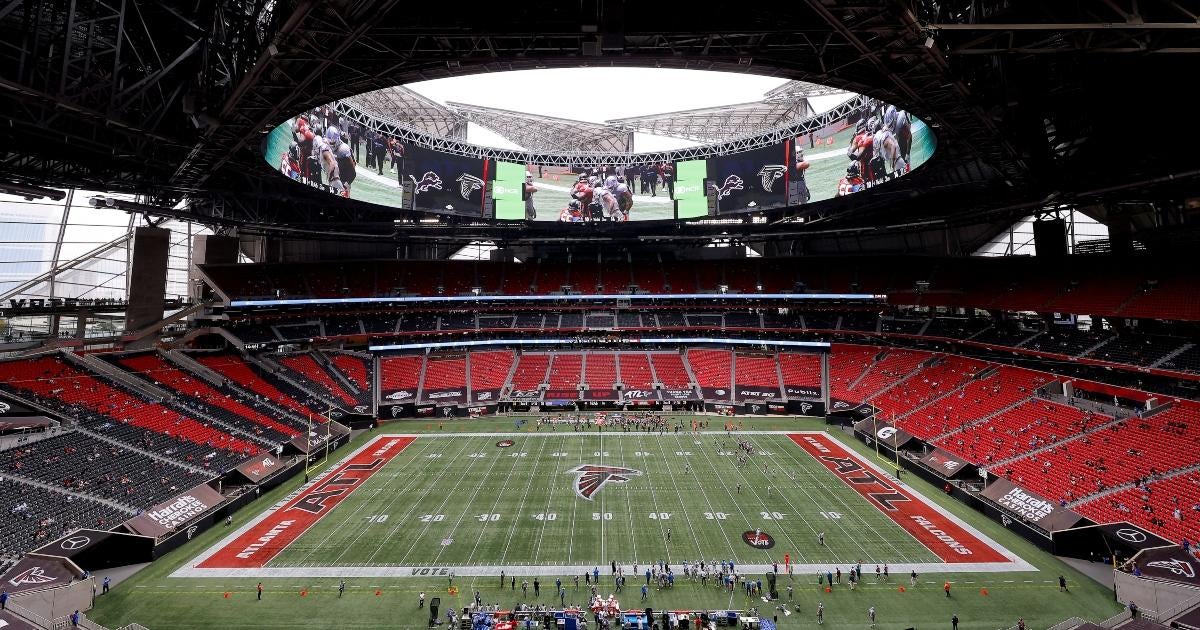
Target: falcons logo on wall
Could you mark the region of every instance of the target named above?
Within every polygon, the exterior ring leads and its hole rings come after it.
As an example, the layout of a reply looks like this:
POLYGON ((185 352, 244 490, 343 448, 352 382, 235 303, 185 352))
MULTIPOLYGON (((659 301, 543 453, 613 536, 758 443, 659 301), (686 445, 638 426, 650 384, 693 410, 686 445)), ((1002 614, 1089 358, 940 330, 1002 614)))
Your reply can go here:
POLYGON ((631 476, 642 475, 642 471, 621 467, 597 465, 581 465, 567 472, 577 475, 575 490, 578 496, 587 500, 592 500, 595 493, 599 491, 602 486, 609 482, 626 483, 631 476))
POLYGON ((1182 561, 1175 559, 1169 560, 1155 561, 1147 563, 1147 566, 1158 568, 1165 569, 1176 575, 1182 576, 1190 579, 1195 577, 1195 572, 1190 562, 1182 561))

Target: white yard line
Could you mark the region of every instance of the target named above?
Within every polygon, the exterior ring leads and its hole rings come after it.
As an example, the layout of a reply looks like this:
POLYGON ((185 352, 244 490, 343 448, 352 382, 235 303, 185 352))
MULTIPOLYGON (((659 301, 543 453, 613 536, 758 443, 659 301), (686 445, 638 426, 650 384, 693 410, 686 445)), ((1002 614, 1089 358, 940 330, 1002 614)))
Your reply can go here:
MULTIPOLYGON (((738 473, 754 496, 755 500, 762 504, 766 511, 771 511, 754 486, 746 476, 741 467, 737 466, 736 462, 729 463, 738 473)), ((797 545, 795 540, 792 538, 785 525, 781 523, 779 526, 779 530, 791 545, 802 561, 804 558, 800 553, 801 545, 797 545)), ((779 494, 788 505, 792 516, 796 517, 800 517, 803 522, 808 525, 807 521, 802 518, 796 508, 781 490, 779 494)), ((756 458, 751 457, 748 465, 752 465, 757 466, 756 458)), ((734 497, 735 503, 739 503, 740 510, 740 502, 734 497)), ((817 532, 814 529, 813 533, 815 538, 817 532)), ((768 460, 774 465, 774 459, 768 460)), ((764 551, 770 558, 770 552, 764 551)), ((774 483, 769 478, 767 483, 774 483)), ((774 456, 763 456, 769 458, 774 456)), ((725 486, 727 491, 729 487, 725 486)), ((706 455, 706 461, 708 460, 706 455)), ((723 475, 720 475, 723 479, 723 475)))
MULTIPOLYGON (((398 495, 409 487, 409 482, 406 482, 403 488, 398 490, 385 483, 374 490, 366 501, 360 501, 353 511, 336 526, 331 528, 324 538, 296 564, 305 565, 313 554, 328 547, 326 546, 334 536, 342 532, 359 513, 368 506, 373 498, 383 491, 394 492, 398 495)), ((333 561, 334 565, 339 563, 348 550, 352 548, 354 544, 369 528, 362 523, 358 528, 359 533, 350 543, 343 546, 342 551, 333 561)), ((388 476, 388 482, 394 479, 402 473, 407 471, 408 465, 415 461, 415 457, 400 466, 400 470, 393 471, 388 476)), ((423 449, 421 454, 437 440, 429 440, 425 443, 421 443, 421 440, 414 440, 413 444, 405 450, 419 444, 418 448, 423 449)), ((337 514, 337 507, 341 507, 341 502, 326 517, 327 519, 337 514)), ((280 560, 286 551, 286 547, 284 552, 278 555, 275 560, 280 560)), ((305 537, 301 536, 293 544, 300 542, 305 537)), ((376 474, 368 483, 375 480, 376 474)))
MULTIPOLYGON (((725 539, 730 550, 735 558, 737 554, 724 528, 715 522, 716 511, 704 490, 703 484, 697 483, 700 493, 709 507, 709 512, 713 514, 716 527, 721 534, 725 539)), ((681 496, 677 482, 675 473, 671 470, 670 461, 666 451, 662 450, 663 456, 663 460, 667 467, 668 471, 668 475, 676 489, 677 495, 681 496)), ((662 449, 662 444, 666 440, 658 440, 658 447, 662 449)), ((682 506, 686 514, 686 506, 682 506)))
MULTIPOLYGON (((913 562, 912 558, 901 552, 885 534, 877 529, 868 521, 850 506, 840 493, 829 489, 826 494, 840 505, 844 516, 851 516, 860 521, 862 525, 879 539, 882 548, 888 548, 901 557, 903 562, 913 562)), ((802 455, 808 458, 827 473, 832 474, 800 447, 789 439, 788 443, 796 449, 782 449, 802 470, 808 471, 813 470, 800 463, 802 455)), ((907 536, 917 543, 918 547, 926 549, 929 553, 936 557, 936 552, 925 545, 911 533, 892 521, 878 506, 863 498, 864 501, 874 507, 907 536)), ((821 487, 817 479, 818 470, 803 473, 814 482, 814 486, 821 487)), ((847 446, 842 447, 858 460, 865 460, 847 446)), ((857 536, 852 535, 839 525, 844 535, 857 541, 857 536)), ((864 553, 864 557, 870 558, 871 554, 860 544, 859 549, 864 553)), ((831 519, 830 522, 840 522, 841 519, 831 519)), ((883 478, 887 478, 885 473, 883 478)))
MULTIPOLYGON (((507 555, 510 548, 512 539, 519 526, 520 512, 516 516, 513 521, 513 525, 507 536, 505 546, 500 561, 503 562, 507 555)), ((537 476, 536 473, 538 464, 535 462, 534 469, 529 476, 529 479, 518 505, 518 510, 523 510, 525 505, 525 500, 531 487, 532 487, 534 480, 537 476)), ((540 456, 545 451, 545 442, 543 442, 542 447, 539 451, 539 455, 536 459, 540 462, 542 458, 540 456)))
MULTIPOLYGON (((426 523, 419 533, 414 536, 412 541, 405 553, 398 562, 403 565, 409 556, 437 521, 431 519, 429 523, 426 523)), ((446 506, 454 495, 454 492, 446 492, 443 501, 436 509, 432 510, 433 515, 442 513, 446 506)), ((500 458, 496 457, 489 466, 489 470, 485 475, 490 474, 491 469, 500 458)), ((463 509, 463 513, 459 518, 459 523, 469 508, 469 502, 463 509)), ((440 474, 438 478, 434 483, 429 486, 432 488, 439 487, 436 481, 441 479, 440 474)), ((479 488, 477 486, 474 493, 478 492, 479 488)))
MULTIPOLYGON (((547 494, 547 501, 542 513, 543 515, 542 525, 539 531, 537 542, 534 549, 534 562, 538 561, 548 522, 547 518, 554 495, 553 491, 547 494)), ((564 436, 559 447, 555 452, 560 453, 564 455, 556 458, 554 479, 557 479, 561 471, 559 465, 561 461, 566 459, 565 452, 566 438, 564 436)))
MULTIPOLYGON (((473 566, 442 566, 420 565, 398 566, 229 568, 201 568, 197 566, 276 512, 297 496, 318 484, 332 471, 381 440, 399 437, 395 434, 381 434, 361 446, 259 515, 202 552, 187 565, 176 570, 170 577, 195 578, 255 578, 418 577, 452 570, 463 577, 496 577, 501 573, 546 576, 579 573, 590 570, 590 566, 570 565, 574 537, 569 537, 567 565, 506 566, 501 564, 473 566)), ((900 483, 910 495, 953 522, 1007 558, 1008 562, 962 563, 926 562, 894 566, 896 574, 915 570, 921 573, 988 573, 1038 570, 1033 566, 912 488, 900 483)), ((821 431, 741 431, 738 436, 806 434, 824 436, 838 443, 866 466, 885 477, 889 474, 867 458, 861 456, 832 435, 821 431)), ((487 433, 439 433, 435 434, 406 434, 415 437, 539 437, 535 434, 517 433, 505 434, 487 433)), ((826 564, 794 564, 794 572, 811 574, 827 568, 826 564)), ((680 492, 660 439, 658 445, 677 493, 680 492)), ((747 572, 764 572, 771 569, 771 565, 738 565, 747 572)), ((687 519, 693 540, 699 545, 699 539, 689 517, 687 519)), ((633 433, 609 433, 610 437, 645 436, 633 433)), ((705 431, 701 435, 726 436, 725 431, 705 431)), ((587 436, 593 433, 566 433, 557 435, 562 438, 574 435, 587 436)), ((787 454, 796 462, 799 458, 790 449, 787 454)), ((584 441, 580 440, 580 454, 582 459, 584 441)), ((572 528, 574 532, 575 511, 573 507, 572 528)), ((706 494, 704 498, 712 508, 706 494)))
MULTIPOLYGON (((391 503, 397 500, 407 500, 408 504, 401 515, 392 526, 388 534, 380 539, 378 544, 363 564, 368 566, 402 529, 414 527, 407 521, 415 515, 426 496, 438 486, 437 482, 448 472, 455 462, 471 445, 470 440, 464 440, 464 445, 455 458, 451 459, 443 457, 447 464, 441 468, 429 487, 416 498, 405 497, 404 493, 398 492, 389 503, 389 511, 391 503)), ((412 484, 419 485, 423 479, 420 475, 413 475, 412 484)), ((430 440, 435 444, 442 446, 444 442, 437 440, 430 440)))
MULTIPOLYGON (((469 512, 473 512, 473 503, 480 490, 484 486, 482 482, 474 488, 470 498, 463 505, 462 512, 456 520, 449 531, 443 535, 446 538, 453 539, 454 535, 464 519, 469 512)), ((485 481, 491 477, 492 470, 502 458, 499 455, 492 460, 483 476, 485 481)), ((440 512, 455 494, 451 491, 446 493, 446 498, 439 510, 440 512)), ((446 547, 441 545, 432 563, 436 564, 446 547)), ((514 458, 514 470, 520 458, 514 458)))
MULTIPOLYGON (((488 514, 499 513, 494 510, 499 505, 510 480, 514 477, 518 467, 522 461, 531 458, 530 457, 511 457, 513 460, 513 466, 501 487, 496 493, 492 505, 488 510, 488 514)), ((475 535, 475 543, 466 561, 469 565, 470 564, 487 528, 491 521, 483 521, 483 526, 475 535)), ((513 528, 517 526, 522 515, 524 504, 517 506, 517 512, 513 518, 513 528)), ((434 558, 434 565, 440 558, 441 552, 434 558)), ((510 455, 517 455, 523 452, 528 453, 528 451, 516 451, 510 455)))

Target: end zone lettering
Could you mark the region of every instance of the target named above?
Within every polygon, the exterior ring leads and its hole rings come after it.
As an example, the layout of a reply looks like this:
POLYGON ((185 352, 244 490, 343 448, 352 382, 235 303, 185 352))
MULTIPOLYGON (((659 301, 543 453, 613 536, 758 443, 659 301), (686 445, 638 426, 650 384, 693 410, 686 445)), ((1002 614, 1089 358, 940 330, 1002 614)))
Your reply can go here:
POLYGON ((910 534, 945 563, 1002 563, 1011 560, 956 521, 924 502, 921 497, 886 479, 881 471, 876 470, 843 446, 823 435, 791 434, 790 439, 864 498, 871 502, 894 522, 910 534))
POLYGON ((267 512, 242 533, 229 539, 214 553, 196 565, 201 568, 247 568, 263 566, 316 523, 333 508, 407 447, 416 438, 380 436, 356 452, 323 477, 319 477, 314 486, 303 489, 280 509, 267 512))

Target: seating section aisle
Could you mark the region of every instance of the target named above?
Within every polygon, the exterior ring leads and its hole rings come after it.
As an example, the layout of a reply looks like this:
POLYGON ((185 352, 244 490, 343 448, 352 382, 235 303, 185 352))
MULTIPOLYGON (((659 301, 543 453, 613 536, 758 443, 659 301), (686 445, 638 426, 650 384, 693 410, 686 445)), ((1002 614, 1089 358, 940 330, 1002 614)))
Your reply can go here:
POLYGON ((941 356, 937 365, 925 367, 906 381, 902 387, 895 387, 870 399, 870 403, 882 412, 882 417, 892 419, 901 418, 934 400, 964 385, 976 374, 980 373, 987 365, 982 361, 950 355, 941 356))
POLYGON ((475 352, 470 353, 471 366, 470 375, 472 391, 477 391, 499 389, 503 387, 513 364, 514 356, 512 351, 499 351, 475 352))
POLYGON ((420 381, 420 376, 424 358, 420 356, 393 356, 380 358, 380 395, 382 399, 387 399, 398 392, 407 391, 414 400, 420 381))
POLYGON ((57 356, 45 356, 36 358, 0 363, 0 385, 18 395, 32 396, 43 404, 75 418, 84 426, 109 435, 128 444, 196 465, 225 470, 260 451, 260 447, 160 404, 145 401, 76 368, 57 356))
POLYGON ((170 389, 186 399, 202 402, 212 409, 225 411, 218 419, 280 444, 301 433, 302 428, 289 424, 286 417, 272 417, 260 411, 254 404, 231 391, 222 393, 198 377, 184 372, 155 353, 123 356, 116 360, 118 364, 155 383, 170 389))
POLYGON ((319 407, 315 409, 305 405, 291 396, 287 395, 272 383, 265 379, 240 357, 236 355, 203 353, 191 356, 198 362, 228 379, 230 383, 245 389, 294 412, 300 417, 306 419, 311 416, 314 422, 320 421, 320 412, 325 410, 319 407))
POLYGON ((337 401, 351 408, 360 404, 356 397, 331 376, 312 356, 306 353, 279 357, 279 363, 286 368, 291 370, 298 375, 297 381, 310 383, 309 387, 331 395, 337 401))
POLYGON ((372 387, 373 360, 371 358, 344 352, 327 352, 326 354, 334 368, 351 381, 361 392, 369 393, 372 387))
POLYGON ((522 353, 519 358, 516 370, 513 377, 512 387, 516 390, 528 391, 537 389, 545 380, 547 369, 550 363, 551 354, 539 353, 522 353))
POLYGON ((1147 418, 1130 417, 1080 438, 1057 445, 1046 451, 1013 461, 997 472, 1012 480, 1053 500, 1063 499, 1069 501, 1122 484, 1175 469, 1200 464, 1200 407, 1193 403, 1182 403, 1147 418))
POLYGON ((1044 400, 1037 399, 1028 401, 995 416, 985 422, 973 425, 943 438, 934 444, 967 460, 986 466, 1053 444, 1076 437, 1111 420, 1111 418, 1044 400))
POLYGON ((556 390, 566 390, 575 389, 582 380, 581 370, 583 358, 581 354, 573 353, 559 353, 553 355, 548 381, 551 389, 556 390))
POLYGON ((653 377, 648 354, 644 352, 625 352, 616 354, 621 380, 627 390, 633 389, 648 390, 652 387, 653 377))
POLYGON ((591 352, 586 355, 585 369, 586 373, 585 381, 591 391, 612 391, 617 380, 615 355, 611 353, 597 352, 591 352))
POLYGON ((731 371, 732 363, 731 352, 726 350, 688 350, 686 356, 699 385, 704 388, 713 389, 721 389, 727 392, 732 389, 732 378, 731 371))
MULTIPOLYGON (((15 557, 43 545, 79 528, 110 529, 128 519, 132 515, 123 513, 105 504, 82 496, 54 491, 13 480, 0 478, 0 497, 4 498, 0 506, 0 556, 15 557)), ((0 460, 6 458, 6 454, 0 454, 0 460)))
POLYGON ((0 469, 5 473, 30 479, 87 496, 110 500, 142 511, 213 477, 99 440, 80 432, 72 431, 0 452, 0 469))
POLYGON ((875 362, 854 388, 854 395, 861 399, 866 400, 883 390, 904 379, 917 371, 921 363, 933 357, 927 352, 893 349, 889 349, 884 357, 880 361, 875 362))
POLYGON ((1178 542, 1186 538, 1195 544, 1196 534, 1200 529, 1200 470, 1145 483, 1083 503, 1075 507, 1079 513, 1097 522, 1127 521, 1160 534, 1168 540, 1178 542))
POLYGON ((1000 367, 986 377, 971 381, 958 392, 901 419, 898 426, 922 439, 930 439, 962 428, 966 425, 977 421, 1034 395, 1037 389, 1053 379, 1049 375, 1013 367, 1000 367))
POLYGON ((830 394, 831 398, 857 402, 857 395, 849 391, 850 386, 873 362, 875 355, 879 353, 880 348, 843 344, 833 344, 831 349, 830 368, 830 394))

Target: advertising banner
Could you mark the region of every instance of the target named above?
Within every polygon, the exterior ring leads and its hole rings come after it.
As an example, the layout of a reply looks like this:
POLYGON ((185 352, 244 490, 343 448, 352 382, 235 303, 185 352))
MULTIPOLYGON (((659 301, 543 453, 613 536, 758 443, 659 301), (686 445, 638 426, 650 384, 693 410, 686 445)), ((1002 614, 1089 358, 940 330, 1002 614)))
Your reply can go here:
POLYGON ((778 389, 768 387, 751 385, 744 385, 738 384, 735 390, 735 399, 740 401, 757 400, 778 400, 782 398, 778 389))
POLYGON ((664 389, 659 392, 664 401, 699 401, 700 399, 692 389, 664 389))
POLYGON ((1195 586, 1200 587, 1200 559, 1183 551, 1178 545, 1169 547, 1146 549, 1137 556, 1136 560, 1144 576, 1159 579, 1181 582, 1195 586))
POLYGON ((292 438, 290 444, 302 453, 308 453, 325 448, 326 441, 331 441, 335 443, 350 434, 350 430, 341 424, 334 422, 329 422, 320 425, 314 426, 307 439, 303 435, 292 438))
POLYGON ((1079 514, 1058 505, 1036 494, 1026 490, 999 476, 981 492, 982 496, 991 500, 1024 521, 1051 532, 1068 529, 1077 524, 1082 518, 1079 514))
POLYGON ((37 415, 36 411, 19 401, 8 397, 0 396, 0 418, 7 418, 15 416, 24 416, 37 415))
POLYGON ((785 390, 788 398, 801 398, 817 400, 822 398, 821 391, 819 386, 790 385, 786 385, 785 390))
POLYGON ((622 392, 622 399, 630 402, 655 401, 659 400, 658 392, 654 390, 634 389, 627 389, 622 392))
POLYGON ((869 437, 868 444, 871 444, 870 439, 874 439, 894 450, 902 447, 915 438, 911 434, 896 428, 889 423, 875 419, 868 418, 858 422, 854 426, 854 430, 869 437))
POLYGON ((708 178, 711 195, 715 195, 716 208, 719 215, 781 207, 787 204, 787 178, 789 151, 785 142, 745 152, 709 158, 707 162, 708 178))
POLYGON ((466 392, 465 388, 447 388, 443 389, 428 389, 424 391, 424 400, 440 404, 461 404, 466 402, 466 392))
POLYGON ((381 398, 383 401, 396 403, 403 402, 410 402, 414 400, 416 396, 416 390, 415 389, 403 389, 387 391, 384 392, 381 398))
POLYGON ((920 461, 938 472, 946 478, 951 478, 960 473, 971 464, 947 452, 940 449, 935 449, 920 460, 920 461))
POLYGON ((484 404, 493 404, 499 400, 500 389, 487 389, 479 390, 477 389, 472 391, 471 398, 471 403, 484 404))
POLYGON ((542 396, 541 389, 523 390, 512 389, 504 397, 505 400, 516 402, 527 402, 540 400, 542 396))
POLYGON ((123 525, 133 533, 154 538, 158 538, 187 523, 225 500, 221 494, 206 484, 201 484, 190 490, 155 506, 145 512, 126 521, 123 525))
POLYGON ((237 466, 236 470, 252 482, 256 483, 261 481, 268 476, 281 468, 282 462, 279 457, 273 454, 261 454, 237 466))
POLYGON ((720 388, 712 388, 707 387, 702 388, 703 398, 706 400, 712 400, 729 401, 731 393, 730 389, 720 388))
POLYGON ((82 577, 82 572, 67 558, 29 553, 0 577, 0 590, 5 590, 11 595, 65 585, 82 577))

